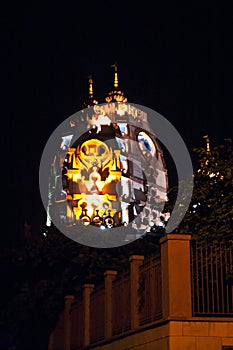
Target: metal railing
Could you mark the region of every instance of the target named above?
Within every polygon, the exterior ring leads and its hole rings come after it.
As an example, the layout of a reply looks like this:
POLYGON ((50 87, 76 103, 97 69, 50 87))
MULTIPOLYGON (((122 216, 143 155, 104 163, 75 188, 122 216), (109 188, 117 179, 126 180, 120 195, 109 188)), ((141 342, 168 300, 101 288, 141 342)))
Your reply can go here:
POLYGON ((192 294, 193 316, 216 316, 233 317, 233 286, 231 277, 233 270, 233 246, 226 244, 203 244, 195 242, 191 242, 191 265, 192 287, 192 294))
POLYGON ((104 285, 100 285, 99 287, 95 288, 91 295, 90 302, 90 316, 91 314, 90 323, 90 342, 93 343, 104 339, 104 334, 105 312, 105 294, 104 285))
POLYGON ((139 300, 138 310, 139 312, 139 321, 140 325, 146 324, 159 319, 162 318, 162 291, 161 268, 161 261, 160 254, 150 259, 145 260, 143 264, 139 267, 140 277, 140 281, 139 279, 140 287, 138 292, 139 300))
POLYGON ((116 278, 113 282, 112 289, 112 334, 114 335, 122 333, 130 329, 130 274, 127 270, 127 272, 123 273, 116 278))
POLYGON ((83 308, 83 301, 81 295, 80 297, 76 299, 74 303, 72 304, 71 313, 71 320, 72 318, 71 327, 71 347, 77 349, 82 349, 83 347, 83 339, 84 329, 83 308))

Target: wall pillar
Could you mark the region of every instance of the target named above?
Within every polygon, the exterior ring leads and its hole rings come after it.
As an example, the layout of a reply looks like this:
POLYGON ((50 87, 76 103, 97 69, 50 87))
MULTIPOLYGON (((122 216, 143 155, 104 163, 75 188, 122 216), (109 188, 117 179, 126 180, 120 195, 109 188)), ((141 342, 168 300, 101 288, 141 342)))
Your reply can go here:
POLYGON ((189 319, 192 315, 191 285, 190 256, 190 245, 191 235, 179 234, 167 234, 160 239, 161 249, 161 259, 162 281, 162 310, 164 319, 189 319))
POLYGON ((83 345, 86 346, 90 344, 90 296, 94 288, 94 284, 84 284, 83 287, 83 299, 84 317, 84 334, 83 345))
POLYGON ((130 304, 131 324, 131 329, 136 329, 139 325, 139 314, 138 309, 139 299, 138 295, 139 283, 139 276, 140 278, 139 272, 139 268, 142 263, 144 259, 144 256, 138 255, 133 255, 129 258, 130 266, 130 297, 131 295, 130 304))
POLYGON ((74 299, 74 296, 72 295, 66 295, 65 298, 64 318, 64 350, 70 350, 71 348, 71 343, 70 345, 71 339, 71 315, 70 317, 71 310, 71 306, 74 299))
POLYGON ((52 333, 51 334, 49 338, 48 350, 54 350, 54 332, 52 333))
POLYGON ((111 338, 112 334, 112 282, 116 277, 117 273, 116 271, 108 270, 104 272, 105 280, 105 339, 110 338, 111 338))

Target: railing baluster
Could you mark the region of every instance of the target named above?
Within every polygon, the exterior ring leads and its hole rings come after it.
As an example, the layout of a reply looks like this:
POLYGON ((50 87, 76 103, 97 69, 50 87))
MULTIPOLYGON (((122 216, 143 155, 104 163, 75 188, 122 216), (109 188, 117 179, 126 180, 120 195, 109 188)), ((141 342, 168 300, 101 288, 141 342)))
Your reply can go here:
MULTIPOLYGON (((229 298, 229 288, 227 285, 226 292, 226 312, 229 313, 230 309, 230 303, 228 302, 229 298)), ((225 265, 225 276, 227 276, 228 272, 228 261, 227 250, 226 248, 224 253, 225 265)))
MULTIPOLYGON (((233 263, 232 252, 233 248, 232 246, 229 252, 229 268, 232 274, 233 274, 233 263)), ((232 282, 231 285, 228 286, 228 288, 231 292, 231 311, 233 314, 233 281, 230 282, 232 282)), ((230 304, 230 299, 229 302, 230 304)))
POLYGON ((211 282, 212 298, 212 313, 214 313, 214 304, 215 306, 214 302, 215 298, 214 293, 214 277, 213 262, 213 248, 211 244, 210 249, 210 259, 211 275, 211 282))
POLYGON ((219 313, 220 311, 219 293, 219 285, 218 281, 219 283, 218 268, 218 259, 217 248, 215 245, 215 269, 216 277, 215 281, 216 289, 216 309, 217 311, 215 312, 219 313))
POLYGON ((198 247, 196 244, 196 282, 197 298, 197 311, 199 314, 200 310, 200 298, 199 291, 200 293, 199 280, 199 262, 198 264, 199 258, 199 254, 198 247))
POLYGON ((194 275, 195 271, 194 260, 194 242, 191 242, 190 249, 190 253, 191 269, 191 284, 192 300, 192 313, 194 316, 195 310, 195 302, 196 298, 195 297, 195 293, 196 289, 194 283, 194 275))
POLYGON ((203 259, 204 261, 203 256, 203 246, 201 246, 200 249, 201 249, 200 258, 201 278, 201 302, 202 310, 205 311, 205 306, 204 289, 204 264, 203 259))
POLYGON ((205 266, 206 282, 206 298, 207 304, 206 302, 207 306, 207 313, 210 313, 210 301, 209 284, 209 268, 208 270, 209 264, 209 257, 208 250, 208 246, 206 243, 205 248, 205 266))
POLYGON ((223 249, 221 244, 220 246, 219 254, 220 258, 220 273, 221 289, 221 312, 223 313, 225 312, 225 308, 224 304, 225 306, 224 290, 224 285, 223 268, 223 264, 222 259, 223 249))

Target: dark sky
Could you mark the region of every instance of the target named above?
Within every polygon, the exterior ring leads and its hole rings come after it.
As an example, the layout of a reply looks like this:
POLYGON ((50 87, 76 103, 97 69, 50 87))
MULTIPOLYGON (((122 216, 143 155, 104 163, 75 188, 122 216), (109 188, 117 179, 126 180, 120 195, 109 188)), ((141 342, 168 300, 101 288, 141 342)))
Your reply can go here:
POLYGON ((209 134, 212 145, 220 143, 224 137, 232 137, 233 91, 233 14, 229 4, 217 1, 189 3, 180 5, 176 2, 143 2, 135 3, 110 1, 106 2, 76 2, 74 7, 67 1, 42 4, 38 2, 9 4, 3 12, 2 71, 4 114, 2 120, 4 124, 4 143, 7 149, 4 170, 4 175, 8 181, 5 187, 10 218, 9 235, 20 230, 25 218, 37 229, 43 223, 45 213, 39 196, 38 172, 41 155, 46 142, 53 131, 62 121, 81 109, 82 102, 86 96, 87 76, 91 73, 94 79, 95 95, 102 103, 107 92, 112 88, 113 72, 111 66, 114 62, 118 63, 120 88, 124 91, 129 101, 149 107, 166 117, 176 128, 184 140, 188 148, 204 145, 203 135, 209 134))

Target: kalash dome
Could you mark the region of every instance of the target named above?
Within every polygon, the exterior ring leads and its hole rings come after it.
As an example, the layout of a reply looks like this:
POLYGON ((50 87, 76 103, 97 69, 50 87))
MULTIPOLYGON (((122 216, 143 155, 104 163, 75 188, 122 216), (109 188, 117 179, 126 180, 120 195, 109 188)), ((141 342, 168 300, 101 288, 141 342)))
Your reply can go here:
POLYGON ((123 92, 119 90, 117 66, 114 64, 114 88, 107 95, 104 104, 99 104, 94 98, 92 76, 89 77, 89 95, 83 109, 66 120, 65 128, 63 125, 59 144, 51 159, 49 189, 47 207, 47 219, 46 226, 50 227, 52 223, 70 238, 87 245, 98 247, 110 247, 122 245, 141 237, 149 230, 151 225, 163 226, 168 217, 162 213, 167 198, 168 180, 167 171, 161 147, 155 135, 148 122, 147 113, 133 104, 129 104, 123 92))

